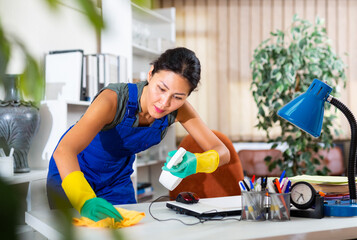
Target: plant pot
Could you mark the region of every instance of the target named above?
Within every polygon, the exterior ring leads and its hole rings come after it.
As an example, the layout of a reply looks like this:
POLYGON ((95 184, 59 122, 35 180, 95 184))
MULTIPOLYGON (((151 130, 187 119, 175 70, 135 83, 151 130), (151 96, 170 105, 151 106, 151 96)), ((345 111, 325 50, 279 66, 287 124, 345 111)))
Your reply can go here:
POLYGON ((4 149, 5 153, 8 155, 11 148, 14 148, 14 172, 19 173, 25 173, 30 171, 27 156, 33 136, 37 133, 40 122, 40 117, 39 110, 33 106, 31 102, 24 101, 18 88, 19 75, 7 75, 3 78, 5 93, 5 99, 0 101, 0 147, 4 149))

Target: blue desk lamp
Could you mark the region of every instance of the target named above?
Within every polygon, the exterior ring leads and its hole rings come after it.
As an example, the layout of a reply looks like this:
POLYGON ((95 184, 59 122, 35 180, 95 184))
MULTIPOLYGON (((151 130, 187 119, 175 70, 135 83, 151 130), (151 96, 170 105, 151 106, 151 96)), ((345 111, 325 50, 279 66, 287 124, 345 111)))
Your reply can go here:
POLYGON ((332 88, 323 82, 315 78, 314 80, 306 92, 291 101, 278 111, 278 115, 308 133, 314 137, 319 137, 321 133, 324 111, 324 104, 326 101, 338 108, 346 117, 350 123, 351 131, 351 139, 348 166, 348 180, 350 200, 338 201, 327 201, 324 206, 325 216, 338 216, 342 217, 351 216, 357 216, 356 184, 355 182, 356 166, 356 155, 357 141, 356 143, 357 125, 356 121, 350 110, 342 103, 331 95, 332 88))

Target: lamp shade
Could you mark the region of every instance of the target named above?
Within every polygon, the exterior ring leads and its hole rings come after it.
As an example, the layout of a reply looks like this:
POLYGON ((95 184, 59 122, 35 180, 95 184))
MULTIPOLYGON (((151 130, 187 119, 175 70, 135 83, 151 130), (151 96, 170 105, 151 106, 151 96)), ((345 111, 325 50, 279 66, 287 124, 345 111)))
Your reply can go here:
POLYGON ((291 101, 283 107, 278 111, 278 115, 283 118, 290 122, 296 126, 310 134, 314 137, 319 137, 321 133, 324 111, 324 104, 327 98, 332 90, 332 88, 323 82, 315 78, 306 92, 291 101))

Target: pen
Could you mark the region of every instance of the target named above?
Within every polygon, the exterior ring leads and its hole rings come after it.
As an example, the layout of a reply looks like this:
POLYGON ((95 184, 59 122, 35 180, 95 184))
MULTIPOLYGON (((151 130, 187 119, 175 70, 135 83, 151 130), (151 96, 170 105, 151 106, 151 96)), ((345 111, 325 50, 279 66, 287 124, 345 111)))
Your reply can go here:
POLYGON ((241 191, 246 191, 246 189, 243 183, 241 182, 243 181, 239 181, 239 186, 240 184, 241 191))
POLYGON ((280 183, 280 188, 283 189, 284 185, 285 187, 288 180, 287 176, 286 178, 283 179, 280 183))
POLYGON ((281 175, 279 181, 279 183, 281 183, 285 175, 286 171, 284 170, 281 175))
POLYGON ((279 183, 277 178, 273 180, 273 183, 276 189, 277 194, 278 193, 281 193, 280 183, 279 183))
MULTIPOLYGON (((255 190, 258 186, 261 187, 261 178, 259 178, 255 181, 254 186, 254 188, 255 190)), ((260 187, 260 189, 261 189, 261 188, 260 187)))
POLYGON ((267 184, 268 190, 270 193, 276 193, 276 192, 274 188, 273 183, 271 181, 267 180, 267 184))
MULTIPOLYGON (((246 205, 244 210, 246 210, 242 212, 243 216, 244 214, 246 218, 248 218, 249 212, 249 208, 248 204, 246 204, 247 206, 246 205)), ((243 196, 244 198, 243 192, 246 192, 246 189, 242 181, 239 181, 239 185, 243 196)), ((248 199, 243 200, 247 202, 248 200, 249 202, 248 197, 246 194, 246 198, 248 199)))
POLYGON ((252 181, 249 181, 250 185, 250 189, 253 191, 254 190, 254 186, 252 181))
POLYGON ((284 193, 288 193, 290 190, 291 182, 290 179, 287 183, 285 188, 284 193))
POLYGON ((253 175, 252 179, 252 183, 254 183, 255 179, 255 175, 253 175))
POLYGON ((250 189, 247 183, 246 184, 246 179, 243 179, 242 181, 247 191, 250 191, 250 189))
POLYGON ((267 183, 268 177, 266 176, 262 178, 262 184, 261 182, 262 187, 262 190, 265 190, 267 186, 267 183))
POLYGON ((270 210, 272 215, 276 215, 275 214, 277 215, 280 220, 281 218, 281 214, 279 206, 276 202, 276 201, 275 197, 271 197, 271 203, 270 210))
MULTIPOLYGON (((253 219, 256 220, 256 215, 255 210, 253 206, 254 206, 254 202, 253 201, 250 197, 249 193, 246 194, 242 196, 246 198, 244 200, 246 205, 245 208, 246 211, 243 213, 245 213, 247 218, 248 218, 248 214, 250 213, 253 219)), ((243 181, 239 181, 239 184, 242 191, 247 192, 246 184, 244 180, 243 181)))
MULTIPOLYGON (((280 202, 278 198, 277 200, 277 204, 278 203, 280 209, 285 209, 285 211, 280 210, 280 213, 285 215, 287 217, 288 208, 286 204, 283 196, 279 195, 280 200, 280 202)), ((282 193, 282 191, 280 187, 280 182, 279 184, 278 179, 274 179, 274 181, 273 181, 278 193, 282 193)))

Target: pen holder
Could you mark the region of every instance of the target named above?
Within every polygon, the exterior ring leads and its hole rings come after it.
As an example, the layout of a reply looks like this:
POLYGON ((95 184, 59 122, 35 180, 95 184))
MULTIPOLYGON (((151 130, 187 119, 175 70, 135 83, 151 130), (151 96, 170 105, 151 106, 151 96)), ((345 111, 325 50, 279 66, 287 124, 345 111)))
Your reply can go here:
POLYGON ((265 213, 266 213, 264 206, 265 192, 258 192, 250 191, 248 192, 242 192, 242 209, 241 218, 242 220, 257 221, 265 221, 266 217, 265 213))
POLYGON ((0 176, 3 177, 10 177, 14 175, 14 157, 12 156, 9 156, 5 157, 0 157, 0 176))
POLYGON ((270 201, 270 205, 268 213, 268 219, 272 221, 285 221, 290 220, 290 193, 269 193, 270 201))

